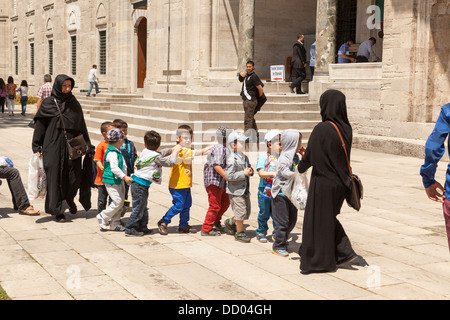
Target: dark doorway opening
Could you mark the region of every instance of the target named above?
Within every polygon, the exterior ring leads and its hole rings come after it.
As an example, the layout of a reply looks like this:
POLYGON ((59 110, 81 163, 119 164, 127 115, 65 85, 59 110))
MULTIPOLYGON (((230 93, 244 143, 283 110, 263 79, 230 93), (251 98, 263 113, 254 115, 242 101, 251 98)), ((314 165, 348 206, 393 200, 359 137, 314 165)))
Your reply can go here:
POLYGON ((146 77, 147 65, 147 18, 142 18, 138 26, 138 47, 137 80, 137 88, 144 88, 144 82, 146 77))

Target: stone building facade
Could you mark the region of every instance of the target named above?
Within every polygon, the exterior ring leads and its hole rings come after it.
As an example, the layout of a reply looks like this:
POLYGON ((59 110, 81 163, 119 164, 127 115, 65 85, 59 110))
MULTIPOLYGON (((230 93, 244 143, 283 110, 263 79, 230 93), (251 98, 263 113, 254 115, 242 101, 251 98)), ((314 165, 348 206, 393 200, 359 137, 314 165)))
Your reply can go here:
POLYGON ((450 26, 450 0, 152 0, 0 0, 0 77, 14 76, 17 82, 26 78, 31 87, 31 93, 35 93, 45 73, 65 73, 74 77, 77 83, 77 90, 87 89, 87 74, 93 63, 99 65, 101 86, 111 92, 138 92, 149 98, 155 92, 212 93, 239 93, 240 86, 235 77, 250 57, 255 61, 258 74, 263 78, 270 78, 270 65, 286 65, 298 33, 306 34, 306 49, 316 40, 316 77, 309 84, 310 99, 317 101, 321 93, 328 88, 341 89, 347 96, 350 117, 355 130, 355 142, 359 147, 402 154, 421 155, 424 141, 430 132, 442 105, 449 102, 450 90, 450 44, 446 39, 450 26), (345 38, 350 37, 360 43, 372 36, 378 40, 374 50, 382 59, 381 63, 353 64, 335 65, 337 50, 345 38))

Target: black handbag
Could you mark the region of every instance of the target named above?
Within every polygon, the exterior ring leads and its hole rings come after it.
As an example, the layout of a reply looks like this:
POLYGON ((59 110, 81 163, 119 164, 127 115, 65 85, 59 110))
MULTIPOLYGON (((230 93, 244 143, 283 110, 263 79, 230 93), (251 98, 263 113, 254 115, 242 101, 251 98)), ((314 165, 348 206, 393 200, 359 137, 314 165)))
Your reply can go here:
POLYGON ((85 140, 83 135, 81 134, 69 140, 67 136, 67 134, 62 114, 56 99, 54 99, 55 102, 60 115, 63 127, 65 138, 67 143, 67 147, 69 158, 69 160, 75 160, 82 157, 82 156, 86 155, 87 152, 89 148, 85 140))
POLYGON ((360 211, 361 207, 361 201, 363 198, 364 190, 363 185, 361 179, 357 175, 353 174, 349 159, 347 152, 346 146, 342 136, 337 126, 333 122, 327 121, 334 126, 338 133, 341 140, 342 144, 346 157, 350 176, 351 180, 350 190, 346 196, 346 201, 348 205, 357 211, 360 211))

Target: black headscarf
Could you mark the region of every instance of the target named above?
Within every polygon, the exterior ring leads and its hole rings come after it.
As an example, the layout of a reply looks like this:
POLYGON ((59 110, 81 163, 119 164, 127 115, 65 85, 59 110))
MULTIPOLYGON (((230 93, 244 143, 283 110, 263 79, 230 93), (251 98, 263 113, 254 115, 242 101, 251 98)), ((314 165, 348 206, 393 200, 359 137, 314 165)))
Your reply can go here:
POLYGON ((337 90, 328 90, 323 93, 320 99, 320 104, 322 120, 323 122, 330 121, 336 124, 339 129, 344 140, 348 151, 351 149, 353 136, 352 132, 352 128, 348 119, 347 112, 346 99, 345 95, 341 92, 337 90))
MULTIPOLYGON (((75 83, 74 79, 66 75, 62 74, 57 76, 54 82, 51 96, 43 100, 42 104, 35 116, 35 120, 39 118, 47 118, 58 117, 60 120, 60 115, 57 107, 59 107, 64 119, 64 124, 67 130, 81 131, 85 127, 84 118, 81 106, 77 99, 72 93, 75 83), (68 93, 63 93, 62 86, 65 80, 70 80, 72 85, 72 90, 68 93)), ((62 128, 62 125, 59 119, 58 127, 62 128)))

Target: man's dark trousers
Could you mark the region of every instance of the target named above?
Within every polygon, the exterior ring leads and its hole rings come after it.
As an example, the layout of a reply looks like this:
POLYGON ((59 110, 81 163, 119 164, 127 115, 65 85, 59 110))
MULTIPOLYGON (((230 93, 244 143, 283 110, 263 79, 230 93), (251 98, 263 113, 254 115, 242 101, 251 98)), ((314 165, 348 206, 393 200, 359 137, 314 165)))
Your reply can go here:
POLYGON ((292 82, 291 86, 291 89, 296 89, 296 93, 299 94, 303 93, 301 88, 302 82, 306 77, 306 68, 295 68, 295 73, 296 71, 297 76, 296 80, 292 82))

